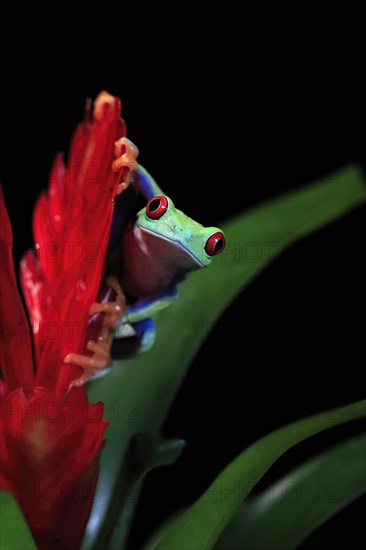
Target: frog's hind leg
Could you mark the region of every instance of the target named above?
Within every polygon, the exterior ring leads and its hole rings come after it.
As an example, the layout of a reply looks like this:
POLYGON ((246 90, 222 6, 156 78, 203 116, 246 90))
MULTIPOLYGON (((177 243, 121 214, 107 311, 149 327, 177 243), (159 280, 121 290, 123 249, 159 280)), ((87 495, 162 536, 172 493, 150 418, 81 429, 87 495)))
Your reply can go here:
POLYGON ((131 357, 147 350, 151 348, 155 340, 155 326, 152 317, 158 312, 167 307, 177 300, 178 296, 176 285, 172 284, 169 288, 164 291, 141 299, 126 308, 124 314, 117 322, 114 334, 115 338, 112 345, 112 357, 115 359, 121 359, 131 357), (132 329, 134 333, 128 333, 132 329))
POLYGON ((156 336, 155 324, 152 318, 148 318, 132 324, 119 325, 118 330, 118 334, 113 341, 111 352, 112 357, 117 360, 126 359, 132 357, 149 350, 154 344, 156 336))

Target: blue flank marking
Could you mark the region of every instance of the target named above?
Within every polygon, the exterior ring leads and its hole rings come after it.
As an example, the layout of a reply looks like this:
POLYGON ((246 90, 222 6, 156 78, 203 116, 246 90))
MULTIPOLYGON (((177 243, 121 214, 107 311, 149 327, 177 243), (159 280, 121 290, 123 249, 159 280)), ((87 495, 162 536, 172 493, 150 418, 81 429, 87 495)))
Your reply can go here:
POLYGON ((152 318, 146 319, 133 324, 133 326, 140 340, 140 348, 139 353, 146 351, 151 348, 154 343, 156 334, 155 329, 155 324, 152 318))
POLYGON ((150 330, 150 331, 155 329, 155 325, 154 321, 150 318, 149 318, 142 320, 133 324, 133 327, 140 338, 143 338, 144 333, 148 330, 150 330))

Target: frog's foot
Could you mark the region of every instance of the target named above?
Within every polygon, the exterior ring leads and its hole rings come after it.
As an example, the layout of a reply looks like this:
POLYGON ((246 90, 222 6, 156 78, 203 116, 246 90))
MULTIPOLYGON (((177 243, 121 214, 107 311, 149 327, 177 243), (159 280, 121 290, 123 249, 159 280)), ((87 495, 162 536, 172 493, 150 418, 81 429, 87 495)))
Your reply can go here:
POLYGON ((73 353, 68 353, 64 360, 64 363, 71 363, 82 368, 84 372, 79 378, 72 381, 69 386, 69 390, 73 387, 83 387, 90 379, 99 375, 110 366, 110 359, 109 354, 103 346, 92 341, 89 341, 86 346, 89 350, 93 351, 93 355, 91 356, 73 353), (99 347, 97 352, 96 348, 92 348, 92 344, 99 347))
POLYGON ((106 284, 115 291, 116 296, 115 301, 111 301, 103 303, 94 303, 89 310, 89 314, 92 316, 99 313, 103 313, 104 317, 101 329, 101 333, 95 341, 91 340, 87 342, 86 349, 93 353, 89 356, 84 354, 68 353, 64 359, 64 363, 71 363, 82 368, 84 372, 81 377, 71 382, 69 386, 69 390, 74 386, 79 387, 83 386, 92 378, 97 378, 112 365, 111 350, 115 325, 125 312, 126 308, 125 298, 122 290, 116 278, 113 276, 106 279, 106 284))
POLYGON ((138 149, 129 139, 124 137, 115 142, 115 155, 116 159, 112 164, 112 171, 117 172, 124 168, 122 180, 117 189, 117 195, 127 188, 133 176, 133 174, 137 168, 138 164, 136 160, 139 153, 138 149))

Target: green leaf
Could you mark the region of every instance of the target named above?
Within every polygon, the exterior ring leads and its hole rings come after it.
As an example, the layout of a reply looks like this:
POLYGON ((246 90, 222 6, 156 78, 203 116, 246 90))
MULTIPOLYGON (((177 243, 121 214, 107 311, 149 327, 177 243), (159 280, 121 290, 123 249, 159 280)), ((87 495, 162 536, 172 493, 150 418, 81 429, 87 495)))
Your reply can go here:
MULTIPOLYGON (((110 507, 116 500, 115 484, 132 436, 141 432, 155 434, 159 433, 175 395, 193 357, 216 320, 237 294, 281 252, 297 240, 343 215, 366 199, 366 194, 361 171, 354 167, 348 167, 322 181, 258 207, 238 216, 224 225, 227 246, 223 253, 214 260, 209 268, 192 274, 179 288, 180 298, 176 305, 156 315, 157 340, 152 350, 135 358, 121 362, 117 362, 109 375, 92 383, 88 389, 90 401, 103 401, 105 405, 105 416, 111 423, 106 432, 107 442, 102 454, 99 485, 100 496, 94 505, 83 548, 92 548, 98 533, 107 519, 110 507), (257 257, 254 262, 249 251, 251 246, 256 250, 257 257)), ((128 496, 118 493, 120 506, 128 496)), ((236 361, 234 349, 232 359, 236 361)))
POLYGON ((136 458, 135 464, 141 476, 145 474, 151 469, 158 466, 169 465, 175 462, 179 457, 183 449, 186 445, 185 441, 179 438, 168 439, 157 436, 152 436, 145 434, 138 434, 135 438, 135 444, 136 448, 135 452, 136 458))
POLYGON ((139 493, 134 491, 143 477, 149 471, 154 468, 171 464, 177 460, 186 444, 183 439, 165 439, 157 435, 143 434, 137 434, 132 438, 119 470, 115 483, 109 514, 95 540, 96 547, 121 548, 128 531, 128 524, 134 511, 135 503, 139 493))
POLYGON ((156 548, 160 542, 166 535, 170 529, 176 521, 185 511, 190 506, 186 506, 186 507, 175 512, 167 517, 162 524, 159 525, 158 529, 154 531, 151 537, 146 541, 142 547, 142 550, 152 550, 156 548))
POLYGON ((108 548, 122 548, 122 544, 128 532, 128 522, 126 519, 126 512, 130 521, 130 513, 133 513, 135 500, 139 494, 133 495, 134 489, 145 475, 149 471, 154 468, 172 464, 178 459, 186 444, 184 440, 177 438, 171 439, 167 439, 157 436, 152 436, 148 434, 138 434, 132 439, 129 450, 127 454, 128 459, 123 462, 115 487, 115 493, 117 497, 115 505, 111 507, 106 524, 108 527, 107 532, 111 531, 111 535, 108 537, 102 532, 99 538, 104 540, 108 540, 108 548), (119 506, 120 502, 119 494, 127 494, 130 492, 128 505, 123 507, 119 506))
POLYGON ((332 427, 366 415, 366 400, 358 402, 292 423, 265 436, 249 447, 227 466, 205 492, 183 515, 178 518, 155 548, 159 550, 207 550, 213 547, 224 529, 255 485, 275 461, 290 448, 309 437, 332 427))
POLYGON ((36 546, 26 521, 15 499, 10 493, 0 492, 0 550, 36 550, 36 546))
POLYGON ((97 539, 108 541, 107 549, 122 548, 128 534, 129 524, 135 509, 135 505, 140 491, 140 482, 147 472, 154 468, 174 463, 179 457, 186 445, 185 441, 179 438, 170 439, 166 439, 159 436, 153 436, 146 434, 139 434, 132 439, 129 452, 127 454, 128 460, 123 462, 118 478, 116 482, 116 487, 120 489, 114 492, 117 496, 116 506, 111 506, 110 512, 102 530, 97 539), (120 493, 125 494, 128 492, 128 487, 130 487, 131 494, 123 507, 118 506, 119 499, 118 497, 120 493), (110 536, 106 536, 103 531, 111 532, 110 536), (121 510, 118 518, 118 511, 121 510))
POLYGON ((366 437, 365 434, 344 442, 316 456, 264 491, 261 495, 242 507, 224 532, 214 550, 240 550, 244 548, 260 550, 291 550, 297 548, 304 539, 322 524, 366 491, 366 437))

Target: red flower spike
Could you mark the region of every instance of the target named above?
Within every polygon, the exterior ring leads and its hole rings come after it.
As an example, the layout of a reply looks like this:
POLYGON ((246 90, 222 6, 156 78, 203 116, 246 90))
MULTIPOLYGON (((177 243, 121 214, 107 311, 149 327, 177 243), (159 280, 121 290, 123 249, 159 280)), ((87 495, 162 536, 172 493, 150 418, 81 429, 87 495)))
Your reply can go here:
POLYGON ((36 388, 32 398, 28 399, 20 388, 8 394, 1 402, 0 431, 0 454, 1 458, 0 485, 15 495, 24 513, 39 548, 48 548, 51 539, 58 539, 64 543, 59 547, 55 542, 55 548, 77 548, 81 541, 93 500, 98 472, 98 457, 104 431, 108 423, 102 419, 103 407, 101 403, 89 405, 84 390, 74 388, 62 402, 53 394, 44 388, 36 388), (80 514, 69 515, 67 511, 75 507, 75 499, 81 497, 81 491, 83 500, 80 504, 80 514), (65 513, 69 518, 65 524, 65 513))
POLYGON ((118 170, 115 169, 115 142, 125 137, 125 125, 120 116, 120 101, 103 91, 94 103, 94 119, 80 123, 75 132, 70 149, 68 167, 64 166, 62 156, 57 156, 50 177, 49 191, 40 197, 34 215, 33 229, 37 255, 26 253, 21 264, 22 284, 33 324, 37 372, 36 376, 37 384, 54 391, 60 396, 64 394, 72 380, 80 377, 81 369, 74 365, 61 363, 68 353, 84 353, 85 337, 85 328, 89 319, 88 309, 95 302, 102 275, 113 213, 114 197, 128 184, 138 151, 126 140, 126 149, 119 159, 118 170))
MULTIPOLYGON (((1 361, 5 382, 0 381, 0 488, 13 493, 22 509, 39 549, 54 548, 79 549, 94 498, 99 468, 99 455, 103 434, 108 423, 102 419, 104 407, 102 403, 89 404, 84 390, 74 388, 62 400, 45 388, 34 387, 32 357, 30 342, 26 339, 24 344, 8 337, 1 340, 1 361), (17 382, 27 388, 27 393, 20 387, 10 391, 17 382)), ((16 315, 25 326, 27 322, 17 289, 13 265, 9 253, 0 264, 0 299, 1 313, 16 315)), ((1 245, 11 245, 11 231, 2 196, 0 196, 1 245)))
MULTIPOLYGON (((81 368, 62 362, 68 353, 83 353, 85 344, 90 307, 95 301, 101 281, 104 259, 108 243, 115 195, 127 187, 136 163, 137 150, 128 140, 124 141, 125 127, 120 115, 120 101, 103 91, 95 103, 94 118, 83 123, 76 130, 70 151, 68 167, 64 165, 62 155, 57 156, 51 172, 49 190, 40 197, 34 215, 35 251, 26 252, 21 263, 22 285, 31 317, 36 368, 34 373, 29 328, 18 292, 11 256, 12 233, 2 196, 0 193, 0 231, 1 243, 0 284, 1 344, 0 365, 4 380, 0 380, 0 487, 15 495, 26 517, 38 548, 79 548, 92 505, 98 474, 98 460, 103 434, 107 424, 102 418, 103 403, 89 404, 84 390, 69 385, 81 375, 81 368)), ((106 316, 100 326, 105 326, 106 316)))

